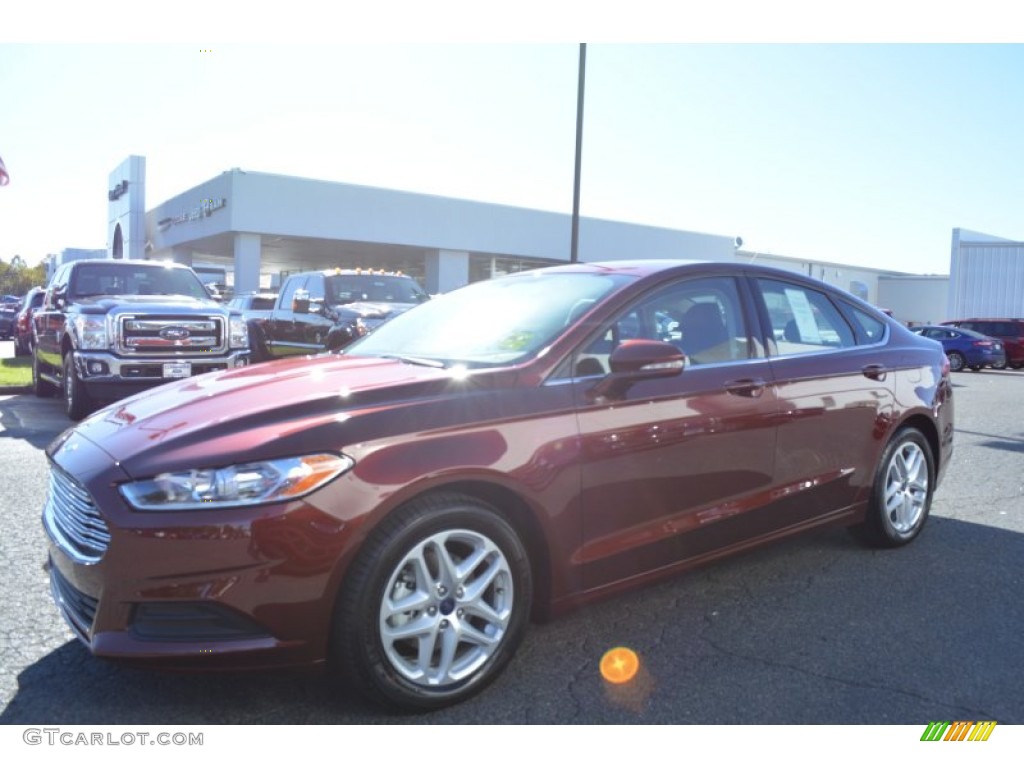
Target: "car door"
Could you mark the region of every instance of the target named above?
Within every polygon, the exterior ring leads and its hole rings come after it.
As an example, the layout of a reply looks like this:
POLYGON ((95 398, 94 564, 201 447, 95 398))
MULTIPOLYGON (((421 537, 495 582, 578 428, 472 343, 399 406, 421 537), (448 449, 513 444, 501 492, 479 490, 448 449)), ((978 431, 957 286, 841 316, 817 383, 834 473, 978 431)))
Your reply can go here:
POLYGON ((328 315, 328 296, 325 275, 317 274, 309 277, 306 283, 305 289, 308 293, 308 305, 305 313, 295 313, 296 333, 297 342, 302 348, 304 354, 316 354, 324 351, 326 347, 326 341, 333 324, 328 315))
POLYGON ((35 347, 34 354, 38 369, 44 373, 55 373, 62 369, 61 348, 61 340, 65 324, 64 306, 57 307, 57 297, 66 295, 72 265, 65 265, 57 270, 46 290, 42 305, 32 316, 32 323, 35 347))
POLYGON ((293 276, 287 280, 281 292, 277 307, 267 322, 266 345, 269 353, 274 357, 279 357, 303 354, 307 351, 301 343, 300 333, 296 321, 296 308, 308 307, 308 293, 305 286, 308 278, 304 276, 293 276))
MULTIPOLYGON (((751 309, 739 280, 724 275, 679 280, 640 299, 586 343, 573 358, 581 453, 583 542, 576 558, 587 590, 696 558, 747 538, 771 483, 775 444, 775 416, 778 406, 768 364, 751 331, 751 309), (608 374, 608 357, 615 347, 630 338, 656 339, 673 343, 686 354, 685 368, 678 376, 638 382, 611 402, 594 397, 594 385, 608 374)), ((767 522, 753 525, 758 531, 772 525, 767 522)))
POLYGON ((777 385, 780 408, 775 476, 778 520, 795 526, 820 518, 842 514, 863 498, 864 489, 869 487, 894 408, 893 383, 900 365, 888 350, 886 324, 825 291, 796 280, 756 277, 751 284, 769 335, 767 342, 773 378, 777 385))

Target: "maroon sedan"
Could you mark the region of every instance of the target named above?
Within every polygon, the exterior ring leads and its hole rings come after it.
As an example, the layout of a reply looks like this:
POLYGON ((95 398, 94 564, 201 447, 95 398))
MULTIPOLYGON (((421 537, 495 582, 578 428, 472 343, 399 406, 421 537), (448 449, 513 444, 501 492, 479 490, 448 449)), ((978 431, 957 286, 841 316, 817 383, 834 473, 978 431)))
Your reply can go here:
POLYGON ((345 684, 388 706, 429 710, 480 692, 510 660, 530 620, 822 525, 845 526, 876 547, 903 546, 919 535, 952 450, 954 400, 942 347, 913 333, 853 296, 790 272, 723 263, 623 262, 536 270, 468 286, 404 313, 338 355, 298 358, 182 380, 115 404, 66 432, 50 446, 51 483, 44 511, 54 596, 67 621, 96 656, 187 667, 329 663, 345 684))

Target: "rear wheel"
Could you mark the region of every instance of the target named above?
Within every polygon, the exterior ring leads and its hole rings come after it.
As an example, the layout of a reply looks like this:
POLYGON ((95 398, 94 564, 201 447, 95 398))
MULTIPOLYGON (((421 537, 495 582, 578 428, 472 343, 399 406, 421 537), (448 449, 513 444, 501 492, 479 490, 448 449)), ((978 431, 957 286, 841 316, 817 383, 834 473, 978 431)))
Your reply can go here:
POLYGON ((867 516, 863 523, 850 530, 869 545, 890 548, 905 545, 918 536, 928 517, 934 488, 935 464, 930 445, 924 435, 917 428, 907 427, 896 433, 887 446, 876 470, 867 516))
POLYGON ((1005 360, 992 364, 991 368, 998 370, 1002 370, 1006 368, 1007 364, 1005 360))
POLYGON ((332 664, 345 682, 382 705, 405 710, 432 710, 469 698, 491 683, 510 661, 525 632, 531 604, 532 580, 527 552, 513 528, 497 511, 468 496, 445 494, 414 501, 387 520, 373 533, 347 575, 335 614, 332 641, 332 664))
POLYGON ((962 353, 954 351, 950 351, 947 356, 950 364, 951 371, 961 371, 965 366, 965 359, 962 353))
POLYGON ((73 353, 69 352, 64 356, 63 380, 65 411, 68 418, 77 421, 90 414, 95 408, 95 404, 78 375, 74 364, 73 353))

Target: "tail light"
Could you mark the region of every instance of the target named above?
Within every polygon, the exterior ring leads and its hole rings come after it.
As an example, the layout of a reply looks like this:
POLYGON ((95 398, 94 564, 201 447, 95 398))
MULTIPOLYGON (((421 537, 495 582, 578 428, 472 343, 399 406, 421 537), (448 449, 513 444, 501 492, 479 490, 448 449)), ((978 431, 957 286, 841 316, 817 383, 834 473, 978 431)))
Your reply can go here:
POLYGON ((989 347, 993 346, 993 342, 988 340, 977 340, 973 342, 973 346, 980 347, 989 347))

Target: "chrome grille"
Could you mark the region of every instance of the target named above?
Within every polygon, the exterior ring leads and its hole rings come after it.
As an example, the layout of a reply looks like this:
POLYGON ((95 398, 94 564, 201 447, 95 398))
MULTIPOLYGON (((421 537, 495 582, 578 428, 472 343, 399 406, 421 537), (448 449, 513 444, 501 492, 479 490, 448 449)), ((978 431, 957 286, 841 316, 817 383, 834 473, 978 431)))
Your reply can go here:
POLYGON ((204 353, 216 354, 223 353, 227 349, 224 319, 216 316, 144 316, 122 315, 117 318, 117 351, 124 355, 178 354, 191 356, 204 353))
POLYGON ((43 512, 44 525, 51 537, 66 554, 78 561, 86 563, 95 563, 101 559, 110 541, 109 531, 97 508, 85 488, 70 476, 55 466, 51 466, 48 491, 43 512))

